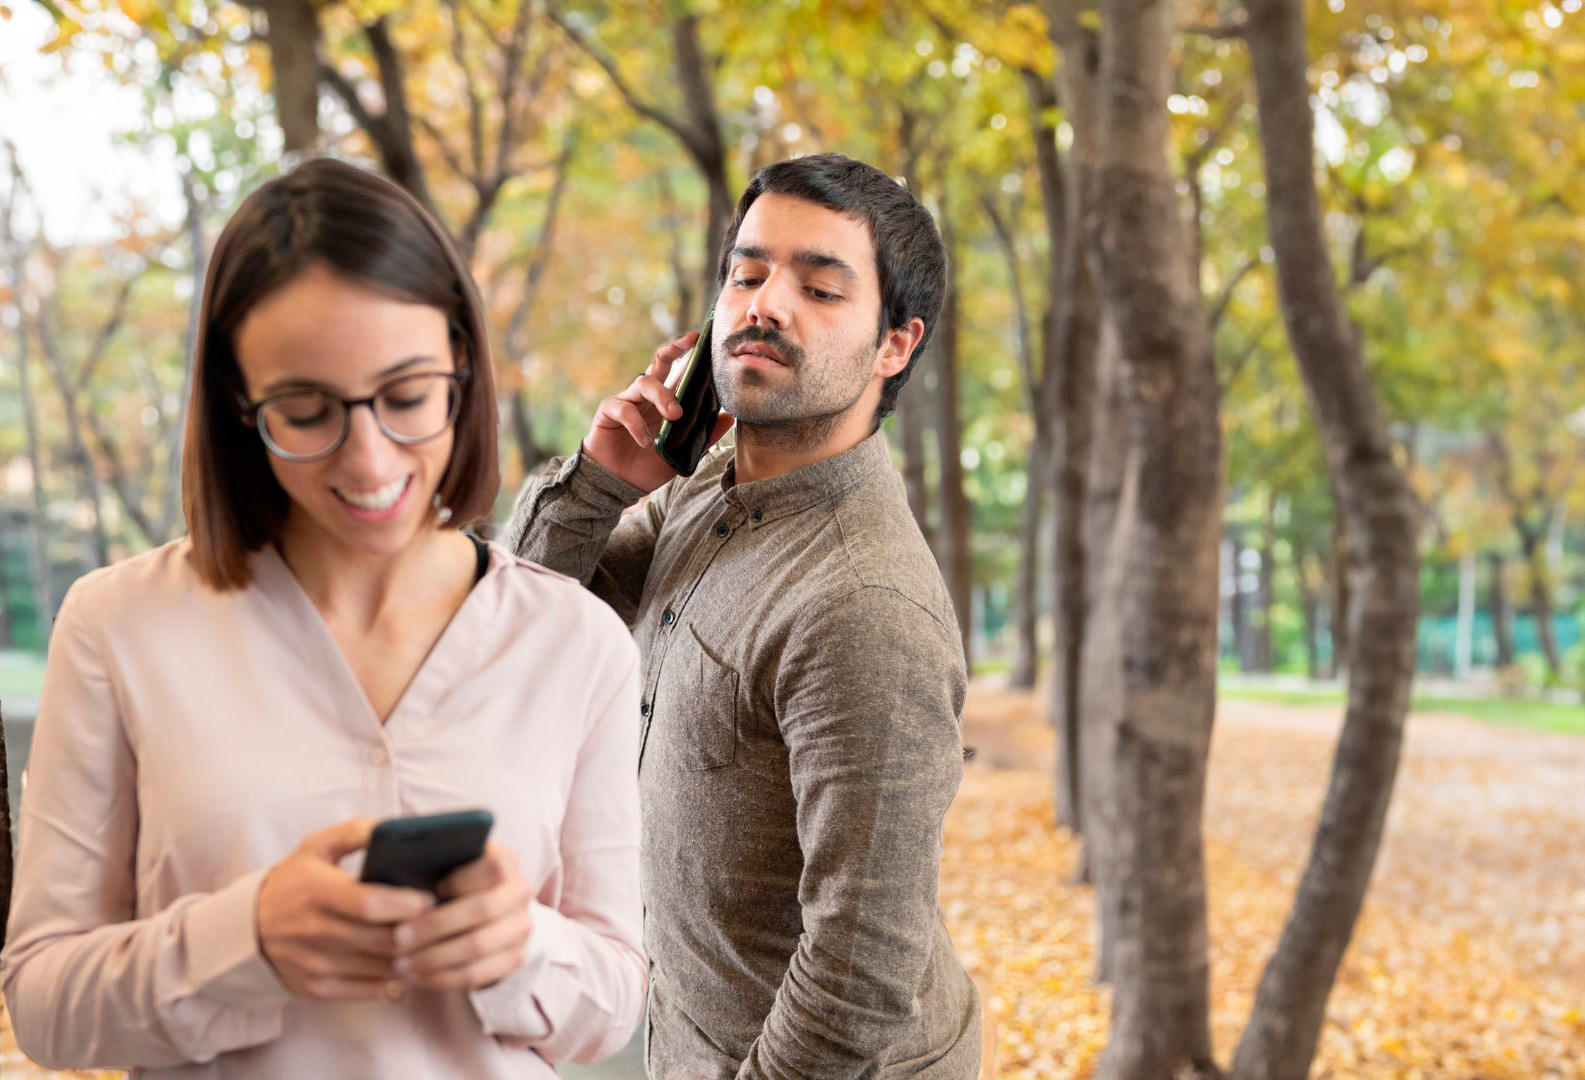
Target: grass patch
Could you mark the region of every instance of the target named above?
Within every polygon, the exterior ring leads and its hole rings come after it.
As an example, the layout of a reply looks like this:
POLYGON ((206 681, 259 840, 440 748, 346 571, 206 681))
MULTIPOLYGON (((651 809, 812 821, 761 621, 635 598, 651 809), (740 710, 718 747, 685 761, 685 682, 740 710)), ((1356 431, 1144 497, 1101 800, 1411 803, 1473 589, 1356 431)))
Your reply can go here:
MULTIPOLYGON (((1411 712, 1435 712, 1463 716, 1504 725, 1565 734, 1585 735, 1585 705, 1539 701, 1426 697, 1415 695, 1411 707, 1411 712)), ((1301 705, 1328 705, 1341 707, 1345 699, 1342 690, 1292 690, 1238 686, 1219 686, 1219 696, 1232 700, 1255 701, 1301 705)))

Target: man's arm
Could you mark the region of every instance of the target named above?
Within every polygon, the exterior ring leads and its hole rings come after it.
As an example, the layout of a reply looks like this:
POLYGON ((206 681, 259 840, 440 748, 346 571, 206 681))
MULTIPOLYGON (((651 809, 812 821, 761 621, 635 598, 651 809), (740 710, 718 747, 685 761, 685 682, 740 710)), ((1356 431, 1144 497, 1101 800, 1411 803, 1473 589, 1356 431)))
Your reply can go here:
MULTIPOLYGON (((601 401, 577 455, 554 460, 527 481, 515 505, 507 536, 508 545, 520 556, 579 579, 632 625, 664 513, 665 489, 676 474, 654 449, 654 440, 665 420, 681 417, 681 409, 665 381, 671 365, 698 337, 692 332, 659 347, 648 367, 626 390, 601 401), (641 511, 624 517, 622 512, 648 493, 654 493, 641 511)), ((716 442, 732 422, 731 416, 720 415, 709 442, 716 442)))
POLYGON ((805 931, 764 1024, 738 1074, 740 1080, 817 1076, 829 1080, 864 1074, 917 1020, 916 1007, 934 940, 942 819, 962 777, 960 714, 965 692, 964 665, 956 631, 895 590, 870 585, 807 617, 782 662, 777 689, 779 723, 789 751, 799 839, 806 860, 798 892, 805 931))
POLYGON ((633 621, 664 515, 667 487, 649 497, 644 506, 631 513, 623 512, 644 497, 644 491, 621 480, 581 451, 569 458, 556 458, 528 479, 517 498, 506 537, 507 545, 519 556, 576 578, 608 603, 630 626, 633 621))

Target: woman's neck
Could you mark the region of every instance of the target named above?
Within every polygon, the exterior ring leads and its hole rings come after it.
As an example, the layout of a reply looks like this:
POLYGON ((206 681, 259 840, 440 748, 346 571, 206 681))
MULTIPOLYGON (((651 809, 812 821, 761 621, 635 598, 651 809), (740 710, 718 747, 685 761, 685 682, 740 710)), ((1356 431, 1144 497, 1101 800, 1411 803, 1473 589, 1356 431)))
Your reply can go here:
POLYGON ((278 543, 282 558, 325 620, 369 631, 403 612, 451 600, 457 592, 471 584, 471 574, 463 574, 473 566, 471 544, 460 531, 423 527, 404 548, 390 556, 354 550, 296 514, 290 517, 278 543))

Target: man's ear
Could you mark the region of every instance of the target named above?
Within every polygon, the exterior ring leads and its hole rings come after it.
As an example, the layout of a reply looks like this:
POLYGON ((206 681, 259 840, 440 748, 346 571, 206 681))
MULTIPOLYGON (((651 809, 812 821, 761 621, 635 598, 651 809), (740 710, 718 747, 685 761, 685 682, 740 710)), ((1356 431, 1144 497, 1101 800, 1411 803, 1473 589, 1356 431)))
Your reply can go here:
POLYGON ((908 365, 910 358, 924 336, 926 326, 921 318, 914 317, 901 327, 887 331, 884 337, 874 365, 874 373, 888 379, 902 372, 908 365))

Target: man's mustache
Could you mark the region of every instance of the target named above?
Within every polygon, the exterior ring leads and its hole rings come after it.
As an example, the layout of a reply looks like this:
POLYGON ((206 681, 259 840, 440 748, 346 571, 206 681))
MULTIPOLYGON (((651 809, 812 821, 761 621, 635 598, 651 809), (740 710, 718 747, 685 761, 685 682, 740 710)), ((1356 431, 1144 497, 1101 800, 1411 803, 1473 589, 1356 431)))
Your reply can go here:
POLYGON ((786 367, 794 368, 802 364, 803 354, 801 349, 772 328, 751 325, 734 332, 726 337, 722 343, 722 350, 730 356, 738 347, 750 342, 764 343, 775 349, 786 367))

